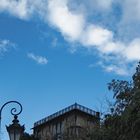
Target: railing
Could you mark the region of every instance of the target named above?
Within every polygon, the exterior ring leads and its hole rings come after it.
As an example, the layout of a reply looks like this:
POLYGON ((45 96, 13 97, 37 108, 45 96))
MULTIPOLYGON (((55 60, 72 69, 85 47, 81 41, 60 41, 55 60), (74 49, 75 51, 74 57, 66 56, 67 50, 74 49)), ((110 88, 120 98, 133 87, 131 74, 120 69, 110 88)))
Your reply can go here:
POLYGON ((34 123, 34 127, 38 126, 39 125, 43 124, 53 119, 66 113, 75 109, 77 109, 90 115, 95 116, 97 115, 97 112, 93 111, 93 110, 83 106, 76 103, 70 106, 55 113, 49 116, 34 123))

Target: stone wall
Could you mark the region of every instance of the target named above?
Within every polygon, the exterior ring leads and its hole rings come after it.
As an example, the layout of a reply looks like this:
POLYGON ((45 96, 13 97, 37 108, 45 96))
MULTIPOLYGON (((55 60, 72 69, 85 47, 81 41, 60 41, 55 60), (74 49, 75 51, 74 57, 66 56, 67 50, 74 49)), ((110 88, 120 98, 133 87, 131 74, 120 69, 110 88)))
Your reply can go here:
POLYGON ((100 120, 94 116, 92 116, 88 114, 75 110, 76 111, 72 111, 62 116, 60 116, 44 124, 34 128, 34 135, 40 139, 41 140, 50 140, 59 139, 64 134, 70 133, 70 134, 74 133, 78 134, 79 129, 81 128, 85 129, 85 132, 88 129, 92 129, 95 124, 100 120))

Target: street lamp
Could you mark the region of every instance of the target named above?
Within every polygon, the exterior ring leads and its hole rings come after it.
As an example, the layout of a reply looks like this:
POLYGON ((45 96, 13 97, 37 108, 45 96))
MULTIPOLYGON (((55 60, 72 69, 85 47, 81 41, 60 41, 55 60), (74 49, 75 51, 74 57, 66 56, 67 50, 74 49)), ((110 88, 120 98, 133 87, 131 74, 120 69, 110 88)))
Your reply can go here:
MULTIPOLYGON (((10 140, 19 140, 24 131, 24 124, 22 127, 19 123, 19 120, 17 119, 19 114, 22 112, 22 106, 19 102, 15 101, 11 101, 7 102, 1 107, 0 112, 0 134, 1 132, 1 117, 3 108, 8 104, 13 103, 14 103, 18 104, 20 108, 19 113, 16 108, 12 108, 11 110, 11 114, 14 116, 14 120, 12 121, 13 123, 8 126, 6 126, 7 130, 9 134, 10 140)), ((1 140, 1 137, 0 139, 1 140)))
POLYGON ((9 134, 10 140, 19 140, 24 131, 24 124, 22 127, 19 123, 19 120, 17 118, 19 117, 16 115, 15 114, 14 119, 12 122, 13 122, 11 125, 7 126, 6 127, 9 134))

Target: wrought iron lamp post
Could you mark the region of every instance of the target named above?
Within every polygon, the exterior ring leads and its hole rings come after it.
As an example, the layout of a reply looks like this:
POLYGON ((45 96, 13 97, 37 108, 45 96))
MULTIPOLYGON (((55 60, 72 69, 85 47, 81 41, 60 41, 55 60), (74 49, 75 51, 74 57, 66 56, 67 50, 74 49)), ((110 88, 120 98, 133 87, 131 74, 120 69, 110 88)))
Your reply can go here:
MULTIPOLYGON (((12 108, 11 110, 11 114, 14 116, 14 120, 12 121, 13 123, 11 125, 7 126, 6 127, 9 134, 10 140, 19 140, 24 131, 24 124, 22 127, 19 123, 19 120, 17 119, 19 114, 22 112, 22 106, 19 102, 15 101, 11 101, 7 102, 1 107, 0 112, 0 134, 1 136, 1 121, 2 111, 4 107, 8 104, 15 103, 19 105, 20 109, 18 112, 16 108, 12 108)), ((0 140, 2 140, 1 137, 0 138, 0 140)))

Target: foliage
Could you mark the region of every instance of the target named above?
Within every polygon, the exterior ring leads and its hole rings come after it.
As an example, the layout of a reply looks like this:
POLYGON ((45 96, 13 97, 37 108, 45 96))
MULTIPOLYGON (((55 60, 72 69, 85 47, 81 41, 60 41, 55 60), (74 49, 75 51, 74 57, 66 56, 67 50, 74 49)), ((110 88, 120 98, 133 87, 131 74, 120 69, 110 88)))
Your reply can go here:
POLYGON ((140 125, 140 62, 136 69, 136 73, 133 76, 133 81, 131 82, 124 81, 118 80, 112 80, 112 82, 108 84, 109 90, 112 90, 114 94, 115 101, 114 106, 109 109, 111 109, 111 113, 106 115, 104 121, 103 126, 102 124, 102 129, 104 129, 104 140, 108 139, 109 140, 139 140, 140 138, 140 133, 139 129, 140 125))

